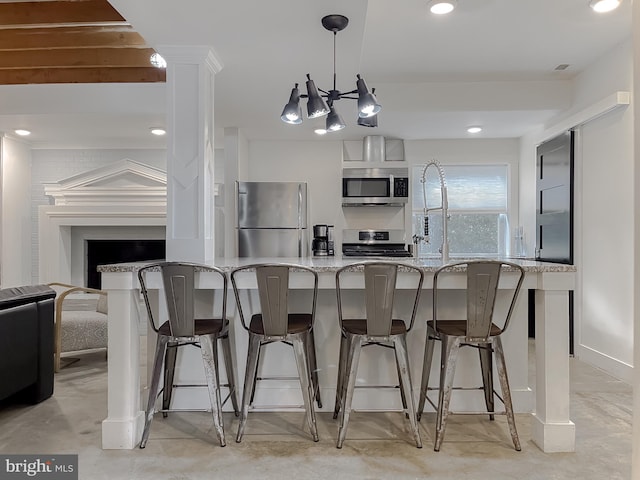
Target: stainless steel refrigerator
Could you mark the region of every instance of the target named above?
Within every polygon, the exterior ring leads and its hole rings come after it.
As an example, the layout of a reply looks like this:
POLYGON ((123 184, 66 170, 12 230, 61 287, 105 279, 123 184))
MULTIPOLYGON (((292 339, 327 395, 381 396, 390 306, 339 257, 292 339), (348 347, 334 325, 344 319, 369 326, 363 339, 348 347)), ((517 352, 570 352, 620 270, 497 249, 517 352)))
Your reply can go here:
POLYGON ((291 182, 236 182, 238 246, 238 256, 243 257, 300 257, 308 255, 307 203, 307 184, 291 182))

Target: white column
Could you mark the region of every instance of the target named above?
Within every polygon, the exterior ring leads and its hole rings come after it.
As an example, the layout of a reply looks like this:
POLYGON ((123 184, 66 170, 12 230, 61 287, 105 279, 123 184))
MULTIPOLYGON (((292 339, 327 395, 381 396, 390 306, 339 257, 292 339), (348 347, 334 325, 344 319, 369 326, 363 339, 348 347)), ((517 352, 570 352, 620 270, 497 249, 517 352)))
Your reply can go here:
POLYGON ((196 46, 161 46, 157 49, 167 61, 167 206, 166 255, 168 260, 203 262, 212 261, 214 256, 214 111, 214 77, 223 67, 215 53, 210 47, 196 46))
POLYGON ((532 424, 532 440, 545 452, 575 452, 575 425, 570 419, 569 348, 569 331, 568 316, 569 310, 568 291, 574 288, 574 273, 556 273, 552 274, 540 273, 535 298, 535 309, 536 403, 532 424))
POLYGON ((137 282, 133 273, 129 272, 103 274, 102 287, 109 290, 108 299, 108 380, 107 417, 102 423, 102 449, 132 449, 139 443, 144 423, 144 413, 141 408, 140 395, 140 358, 138 320, 136 292, 137 282))

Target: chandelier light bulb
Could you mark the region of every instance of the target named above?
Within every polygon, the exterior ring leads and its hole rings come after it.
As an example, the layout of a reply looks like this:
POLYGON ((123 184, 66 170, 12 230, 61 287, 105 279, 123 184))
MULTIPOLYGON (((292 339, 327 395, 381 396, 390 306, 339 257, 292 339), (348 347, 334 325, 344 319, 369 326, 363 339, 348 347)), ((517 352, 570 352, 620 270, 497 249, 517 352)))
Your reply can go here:
POLYGON ((373 104, 368 104, 361 110, 360 111, 361 116, 365 118, 373 116, 376 112, 374 111, 375 107, 373 104))
POLYGON ((301 117, 298 114, 294 113, 287 113, 285 117, 286 119, 286 123, 294 124, 301 123, 300 120, 301 117))
POLYGON ((599 13, 603 13, 611 11, 615 9, 620 5, 621 1, 619 0, 591 0, 590 6, 594 11, 599 13))

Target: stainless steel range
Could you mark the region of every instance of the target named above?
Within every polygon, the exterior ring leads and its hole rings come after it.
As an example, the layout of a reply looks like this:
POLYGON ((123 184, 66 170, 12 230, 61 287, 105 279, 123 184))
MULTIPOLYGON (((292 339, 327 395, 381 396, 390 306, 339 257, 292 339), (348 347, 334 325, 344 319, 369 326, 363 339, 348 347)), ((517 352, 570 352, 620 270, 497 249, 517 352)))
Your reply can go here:
POLYGON ((407 250, 405 242, 405 231, 397 229, 385 230, 354 230, 348 229, 343 231, 343 235, 342 250, 343 256, 376 257, 410 257, 411 253, 407 250))

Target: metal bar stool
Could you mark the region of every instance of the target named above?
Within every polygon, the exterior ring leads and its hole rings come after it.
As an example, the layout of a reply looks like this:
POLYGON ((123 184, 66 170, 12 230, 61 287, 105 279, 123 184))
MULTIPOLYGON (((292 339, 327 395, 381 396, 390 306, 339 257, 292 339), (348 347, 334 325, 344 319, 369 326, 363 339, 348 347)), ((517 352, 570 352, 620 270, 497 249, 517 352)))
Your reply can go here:
POLYGON ((270 263, 248 265, 234 269, 230 275, 240 318, 243 326, 249 334, 249 341, 241 413, 236 442, 241 442, 246 424, 249 407, 252 403, 257 379, 264 380, 269 378, 258 378, 258 362, 261 349, 264 345, 276 342, 283 342, 293 346, 306 414, 307 420, 313 440, 318 442, 316 419, 313 404, 314 398, 321 407, 313 332, 318 290, 318 274, 310 268, 299 265, 270 263), (314 283, 312 305, 309 313, 289 313, 289 278, 292 271, 312 276, 314 283), (239 274, 246 272, 254 273, 257 283, 259 297, 260 313, 252 313, 249 323, 246 322, 245 315, 236 278, 239 274))
POLYGON ((334 418, 342 411, 337 444, 337 448, 341 448, 345 439, 356 381, 360 353, 362 346, 377 345, 394 349, 403 406, 411 425, 416 446, 421 449, 422 444, 419 432, 414 404, 406 340, 407 333, 411 330, 415 319, 424 277, 423 271, 410 265, 386 262, 362 262, 343 267, 336 272, 336 284, 338 315, 342 333, 341 337, 340 354, 334 418), (408 326, 404 320, 393 318, 394 298, 396 290, 397 273, 399 266, 406 270, 417 274, 412 314, 408 326), (366 318, 344 318, 341 288, 341 280, 345 275, 354 273, 364 279, 365 290, 364 294, 366 318))
POLYGON ((196 345, 201 350, 215 430, 221 446, 226 446, 222 413, 222 405, 218 369, 217 340, 221 341, 228 382, 229 394, 225 401, 231 397, 235 415, 239 414, 234 368, 228 329, 229 322, 226 316, 227 288, 228 283, 226 275, 218 268, 189 263, 173 262, 159 262, 141 268, 138 273, 141 290, 146 306, 150 325, 157 334, 157 340, 144 427, 140 448, 145 448, 154 414, 156 400, 160 392, 160 377, 164 370, 162 411, 165 418, 169 412, 173 389, 179 385, 173 385, 177 348, 187 345, 196 345), (222 312, 220 318, 194 318, 194 299, 195 277, 198 272, 211 272, 220 276, 222 280, 222 312), (158 326, 155 320, 145 280, 149 271, 161 271, 168 314, 168 320, 158 326))
POLYGON ((439 451, 443 440, 448 414, 489 414, 490 420, 494 420, 494 414, 505 414, 507 418, 513 443, 518 452, 521 448, 516 428, 507 373, 501 339, 501 335, 507 329, 524 277, 524 269, 517 264, 501 261, 482 260, 457 262, 442 266, 435 272, 433 282, 433 319, 427 322, 427 335, 418 408, 418 420, 420 419, 426 399, 436 410, 436 434, 434 450, 439 451), (470 346, 478 349, 482 376, 486 412, 450 412, 450 405, 452 390, 457 389, 469 390, 469 388, 454 387, 453 383, 458 352, 461 346, 470 346), (445 277, 465 269, 467 282, 466 319, 458 320, 441 320, 438 315, 439 282, 444 281, 445 277), (503 268, 509 268, 517 273, 517 282, 513 289, 505 289, 511 293, 508 310, 503 321, 497 321, 503 325, 498 327, 494 318, 494 308, 503 268), (442 342, 439 388, 428 387, 435 340, 442 342), (495 353, 497 369, 502 392, 502 397, 494 390, 492 358, 495 353), (439 390, 439 396, 437 405, 427 396, 428 390, 439 390), (504 411, 494 411, 494 396, 504 404, 504 411))

